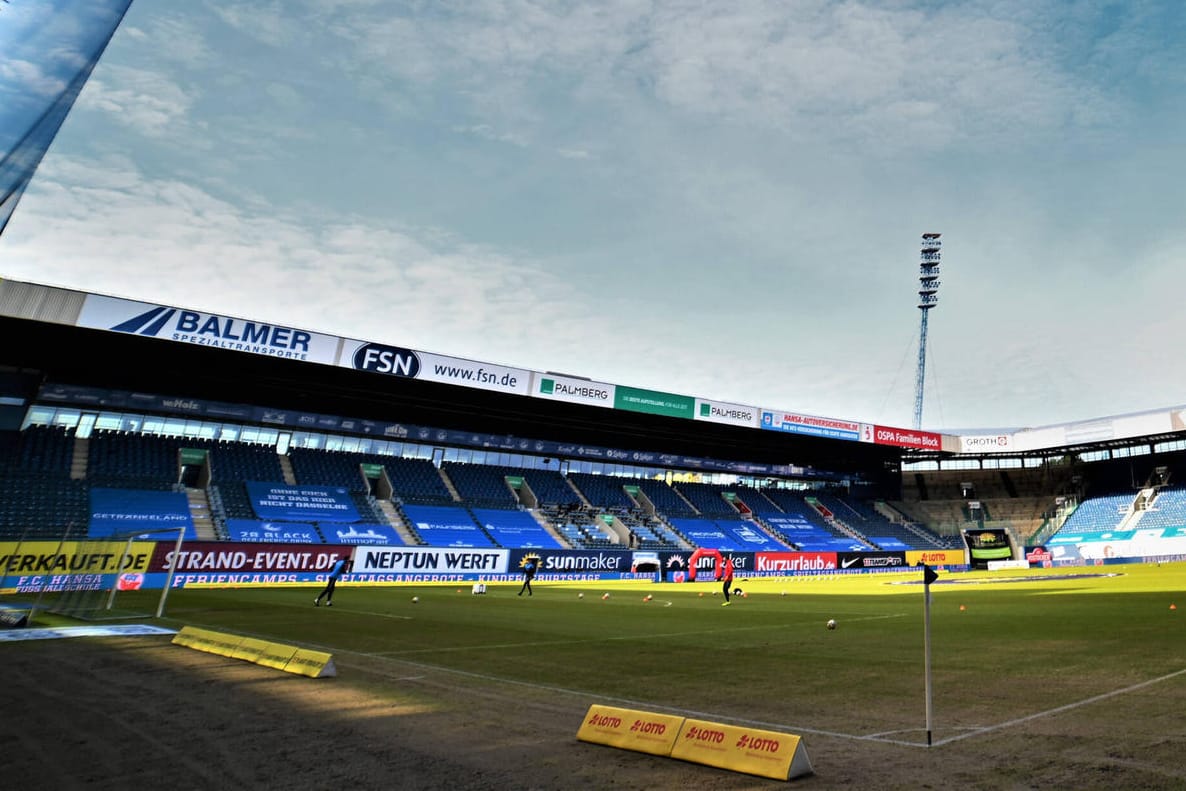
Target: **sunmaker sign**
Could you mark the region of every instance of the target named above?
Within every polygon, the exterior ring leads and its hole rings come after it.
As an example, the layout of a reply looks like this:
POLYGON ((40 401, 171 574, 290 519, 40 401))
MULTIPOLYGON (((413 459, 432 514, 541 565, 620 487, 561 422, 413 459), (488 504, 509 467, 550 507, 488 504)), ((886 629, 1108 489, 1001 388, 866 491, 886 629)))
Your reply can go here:
POLYGON ((337 353, 338 338, 296 329, 276 324, 101 296, 87 295, 76 326, 105 330, 266 356, 333 365, 337 353))

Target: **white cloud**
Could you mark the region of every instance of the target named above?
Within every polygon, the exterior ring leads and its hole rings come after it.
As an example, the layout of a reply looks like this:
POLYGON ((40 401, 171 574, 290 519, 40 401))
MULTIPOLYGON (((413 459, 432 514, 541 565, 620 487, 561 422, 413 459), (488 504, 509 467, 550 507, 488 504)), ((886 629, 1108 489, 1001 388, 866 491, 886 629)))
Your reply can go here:
POLYGON ((408 85, 430 88, 458 82, 479 117, 538 119, 553 96, 536 94, 532 86, 543 74, 568 87, 567 101, 642 90, 692 116, 808 135, 817 140, 930 147, 981 141, 1013 141, 1110 119, 1107 97, 1050 55, 1042 24, 1058 15, 1057 6, 1030 8, 1013 4, 944 6, 934 9, 856 2, 788 3, 768 0, 734 7, 685 2, 626 2, 568 7, 512 2, 469 3, 464 9, 393 16, 355 9, 335 17, 330 30, 358 44, 352 71, 395 77, 400 90, 408 85))
POLYGON ((194 101, 193 93, 159 72, 108 64, 101 75, 93 76, 80 96, 77 106, 102 112, 115 122, 130 128, 148 137, 159 137, 177 132, 177 127, 188 125, 188 114, 194 101))
POLYGON ((498 131, 486 123, 468 126, 454 126, 452 131, 462 134, 471 135, 482 139, 509 144, 522 148, 527 146, 527 141, 523 136, 515 132, 498 131))
POLYGON ((15 93, 16 87, 33 92, 41 96, 48 97, 54 96, 64 91, 66 84, 61 78, 44 72, 39 64, 19 59, 0 60, 0 80, 9 85, 0 87, 6 93, 15 93))
POLYGON ((279 47, 291 44, 303 37, 301 23, 292 16, 290 9, 276 2, 222 3, 208 5, 209 9, 226 24, 243 34, 272 47, 279 47))

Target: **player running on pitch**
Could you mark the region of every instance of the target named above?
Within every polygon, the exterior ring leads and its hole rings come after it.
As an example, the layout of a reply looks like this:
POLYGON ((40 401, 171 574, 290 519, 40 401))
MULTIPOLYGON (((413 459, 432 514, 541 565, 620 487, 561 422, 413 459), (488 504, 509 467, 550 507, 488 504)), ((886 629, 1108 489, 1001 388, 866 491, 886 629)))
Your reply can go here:
POLYGON ((352 567, 352 560, 349 556, 337 560, 331 569, 328 577, 326 586, 318 595, 314 601, 314 606, 319 606, 323 597, 326 599, 326 606, 332 606, 332 597, 338 580, 343 574, 348 573, 352 567))

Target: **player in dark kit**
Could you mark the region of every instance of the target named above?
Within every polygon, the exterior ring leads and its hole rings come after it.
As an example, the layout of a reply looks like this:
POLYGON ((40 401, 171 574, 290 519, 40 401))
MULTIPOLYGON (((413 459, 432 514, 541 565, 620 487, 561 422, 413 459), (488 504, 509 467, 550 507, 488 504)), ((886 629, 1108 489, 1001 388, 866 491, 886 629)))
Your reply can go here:
POLYGON ((732 587, 734 574, 734 565, 731 557, 726 558, 722 568, 721 577, 723 583, 723 587, 722 591, 726 600, 721 606, 728 606, 730 603, 730 592, 732 587))
POLYGON ((351 558, 347 557, 336 561, 330 571, 326 586, 318 595, 314 601, 314 606, 320 606, 322 597, 326 598, 326 606, 332 606, 332 599, 336 584, 339 578, 344 574, 349 572, 352 567, 352 562, 351 558))
POLYGON ((537 572, 539 564, 539 558, 532 556, 528 556, 524 561, 522 566, 524 577, 524 582, 518 594, 520 597, 525 590, 529 597, 533 595, 531 586, 531 582, 537 572))

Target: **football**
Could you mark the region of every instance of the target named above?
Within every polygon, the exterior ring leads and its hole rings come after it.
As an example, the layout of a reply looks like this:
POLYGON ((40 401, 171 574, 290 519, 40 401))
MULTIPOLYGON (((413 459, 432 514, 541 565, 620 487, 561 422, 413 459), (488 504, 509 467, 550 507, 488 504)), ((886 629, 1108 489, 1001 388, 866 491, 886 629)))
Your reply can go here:
POLYGON ((837 622, 833 619, 829 619, 826 623, 826 628, 829 630, 835 630, 837 626, 837 622))
POLYGON ((419 600, 418 596, 413 596, 412 599, 412 603, 417 603, 420 601, 419 600))

